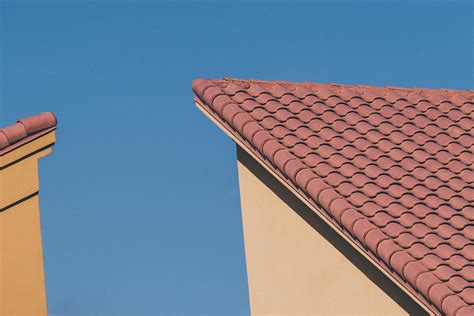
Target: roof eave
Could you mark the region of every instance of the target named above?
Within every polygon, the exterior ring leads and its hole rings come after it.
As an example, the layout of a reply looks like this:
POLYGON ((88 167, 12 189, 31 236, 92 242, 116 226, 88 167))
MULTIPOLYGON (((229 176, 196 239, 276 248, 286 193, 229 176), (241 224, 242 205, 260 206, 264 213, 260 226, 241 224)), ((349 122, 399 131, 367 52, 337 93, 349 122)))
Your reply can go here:
POLYGON ((243 139, 235 135, 231 129, 216 115, 211 111, 199 97, 195 96, 195 103, 198 109, 202 112, 215 124, 237 144, 243 149, 300 200, 312 210, 319 217, 325 222, 338 234, 343 238, 356 250, 394 283, 398 287, 423 308, 429 315, 442 315, 436 308, 423 298, 416 295, 416 291, 407 283, 396 277, 392 274, 387 266, 362 249, 363 246, 358 243, 328 217, 325 212, 307 198, 293 186, 288 183, 281 174, 279 174, 263 159, 256 154, 243 139))

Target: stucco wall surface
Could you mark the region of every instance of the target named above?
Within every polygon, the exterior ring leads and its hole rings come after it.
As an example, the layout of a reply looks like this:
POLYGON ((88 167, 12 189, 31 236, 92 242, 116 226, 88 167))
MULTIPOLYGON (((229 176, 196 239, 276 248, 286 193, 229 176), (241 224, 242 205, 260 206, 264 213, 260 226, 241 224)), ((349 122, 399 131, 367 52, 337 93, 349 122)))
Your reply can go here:
POLYGON ((406 311, 368 278, 329 242, 309 225, 276 194, 245 166, 242 162, 238 161, 238 166, 244 233, 251 311, 253 315, 407 315, 406 311))

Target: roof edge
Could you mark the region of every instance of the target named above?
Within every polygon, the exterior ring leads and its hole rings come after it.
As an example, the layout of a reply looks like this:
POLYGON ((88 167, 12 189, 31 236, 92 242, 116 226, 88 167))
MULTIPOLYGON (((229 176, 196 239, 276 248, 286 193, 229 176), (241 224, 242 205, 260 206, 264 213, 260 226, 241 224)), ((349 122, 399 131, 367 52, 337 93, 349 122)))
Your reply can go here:
POLYGON ((293 195, 316 213, 314 214, 320 218, 339 235, 345 240, 377 269, 385 275, 399 288, 409 296, 430 315, 441 315, 434 305, 430 304, 423 296, 416 295, 417 291, 410 284, 399 277, 390 273, 390 268, 383 262, 379 260, 372 254, 362 250, 362 246, 358 244, 356 239, 351 237, 341 226, 327 216, 325 212, 307 197, 293 185, 284 180, 283 175, 272 169, 266 161, 252 150, 251 146, 238 136, 233 133, 233 129, 225 124, 223 120, 211 110, 204 102, 197 99, 195 103, 197 108, 207 117, 233 141, 254 159, 259 164, 266 170, 278 181, 293 193, 293 195))
POLYGON ((474 92, 474 90, 468 89, 458 89, 436 88, 414 87, 386 86, 378 86, 371 84, 354 85, 346 84, 340 84, 329 82, 326 83, 322 82, 293 81, 272 80, 250 79, 233 78, 229 77, 225 77, 221 78, 198 78, 194 79, 192 83, 193 89, 196 92, 195 88, 199 89, 202 84, 205 84, 205 82, 224 82, 231 83, 229 82, 248 83, 271 84, 271 83, 284 84, 298 84, 310 86, 327 85, 336 87, 351 88, 357 88, 359 87, 364 88, 368 87, 378 89, 389 89, 403 91, 411 91, 416 90, 421 91, 421 90, 433 92, 462 92, 460 91, 474 92))
POLYGON ((24 139, 28 137, 32 136, 45 130, 57 126, 57 119, 55 115, 51 112, 44 112, 34 115, 30 116, 20 119, 16 123, 0 129, 0 151, 8 151, 8 147, 14 145, 24 139))

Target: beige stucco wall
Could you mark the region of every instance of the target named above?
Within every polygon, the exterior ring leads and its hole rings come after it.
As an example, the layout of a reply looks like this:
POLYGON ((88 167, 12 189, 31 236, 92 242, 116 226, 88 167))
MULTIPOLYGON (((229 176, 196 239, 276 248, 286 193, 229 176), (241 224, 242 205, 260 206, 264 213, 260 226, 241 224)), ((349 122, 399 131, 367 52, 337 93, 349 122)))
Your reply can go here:
POLYGON ((42 315, 46 314, 46 299, 41 238, 40 221, 38 201, 38 196, 35 196, 0 214, 0 247, 1 251, 0 272, 0 315, 42 315))
POLYGON ((252 315, 407 315, 406 311, 375 284, 328 241, 304 220, 242 163, 238 161, 238 166, 248 279, 251 309, 252 315))
POLYGON ((0 315, 47 315, 47 310, 40 219, 39 202, 38 159, 50 153, 55 140, 55 134, 52 132, 30 142, 0 157, 0 309, 0 315))

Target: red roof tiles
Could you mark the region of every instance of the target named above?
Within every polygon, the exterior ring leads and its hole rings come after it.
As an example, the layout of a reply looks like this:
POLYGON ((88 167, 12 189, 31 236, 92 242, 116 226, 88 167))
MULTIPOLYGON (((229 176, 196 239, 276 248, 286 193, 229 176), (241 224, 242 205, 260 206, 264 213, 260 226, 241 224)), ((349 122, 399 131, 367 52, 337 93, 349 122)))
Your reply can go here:
POLYGON ((56 126, 57 122, 56 118, 53 114, 49 112, 45 112, 18 120, 17 123, 4 128, 0 129, 0 149, 3 153, 7 147, 11 146, 28 137, 52 127, 56 126))
POLYGON ((302 192, 351 238, 361 245, 369 255, 378 260, 412 292, 444 314, 453 315, 474 315, 474 178, 473 163, 474 159, 473 128, 474 91, 415 89, 303 83, 275 82, 229 79, 213 80, 195 79, 192 86, 198 101, 209 113, 222 122, 258 156, 292 186, 302 192))

